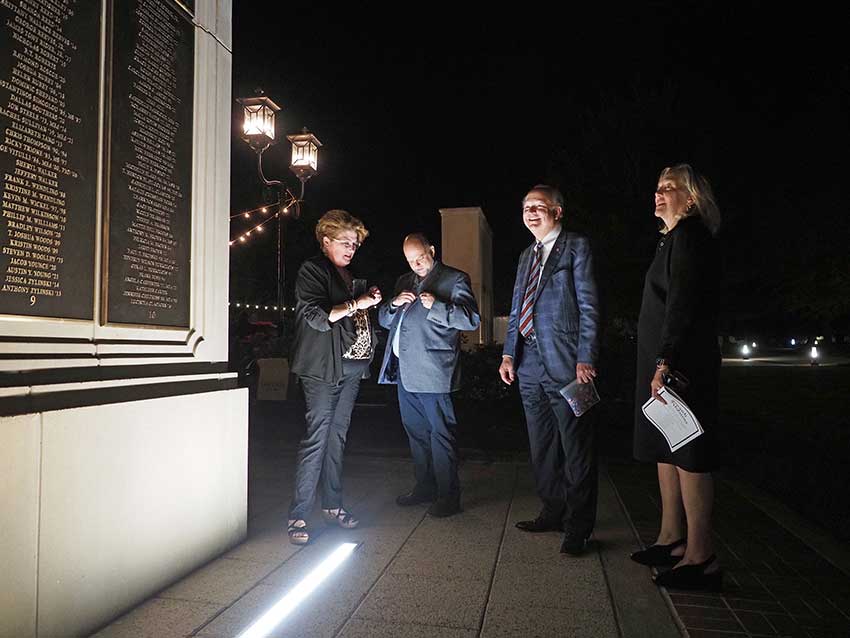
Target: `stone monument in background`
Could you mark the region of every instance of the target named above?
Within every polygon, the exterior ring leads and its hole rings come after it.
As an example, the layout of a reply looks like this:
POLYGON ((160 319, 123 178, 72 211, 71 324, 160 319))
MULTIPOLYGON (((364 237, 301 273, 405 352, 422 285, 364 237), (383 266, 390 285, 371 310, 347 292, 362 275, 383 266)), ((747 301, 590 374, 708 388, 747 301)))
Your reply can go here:
POLYGON ((467 272, 470 276, 472 289, 477 300, 481 317, 481 323, 479 329, 463 333, 462 347, 470 349, 476 346, 490 344, 492 339, 493 295, 492 232, 481 207, 466 207, 462 208, 440 208, 441 220, 441 258, 444 263, 467 272))

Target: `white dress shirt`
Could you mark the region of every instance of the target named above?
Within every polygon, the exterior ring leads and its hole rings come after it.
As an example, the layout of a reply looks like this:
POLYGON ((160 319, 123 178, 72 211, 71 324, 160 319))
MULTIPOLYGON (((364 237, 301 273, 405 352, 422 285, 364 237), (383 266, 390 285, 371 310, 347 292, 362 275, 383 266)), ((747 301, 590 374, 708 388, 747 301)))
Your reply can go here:
POLYGON ((395 331, 392 343, 392 349, 393 353, 396 357, 400 357, 399 350, 399 346, 401 326, 406 310, 413 304, 409 303, 405 304, 397 310, 401 313, 398 324, 395 331))
POLYGON ((542 246, 541 265, 540 274, 538 280, 538 284, 542 276, 542 272, 549 255, 550 255, 556 241, 561 232, 562 228, 561 224, 557 224, 555 228, 542 240, 543 248, 542 246))

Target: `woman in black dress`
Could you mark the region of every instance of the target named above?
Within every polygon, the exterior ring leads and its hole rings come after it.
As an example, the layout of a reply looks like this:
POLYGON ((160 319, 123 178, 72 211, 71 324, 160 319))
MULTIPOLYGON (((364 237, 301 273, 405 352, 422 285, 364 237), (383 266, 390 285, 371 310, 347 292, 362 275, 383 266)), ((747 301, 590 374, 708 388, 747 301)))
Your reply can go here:
POLYGON ((310 538, 307 520, 319 491, 324 521, 346 528, 355 528, 359 521, 343 507, 341 482, 343 453, 352 411, 362 377, 366 376, 377 343, 367 310, 381 301, 381 291, 375 286, 366 291, 363 280, 354 280, 347 268, 368 232, 362 222, 344 210, 330 210, 319 220, 315 233, 322 253, 302 263, 296 281, 296 323, 291 358, 291 368, 303 386, 306 402, 306 432, 298 450, 294 492, 289 511, 288 534, 292 544, 306 544, 310 538))
POLYGON ((718 252, 714 238, 720 224, 720 215, 709 183, 688 165, 682 164, 662 170, 655 196, 655 214, 662 222, 662 235, 654 259, 646 275, 639 319, 634 445, 634 455, 637 460, 657 463, 662 505, 661 528, 655 544, 631 556, 636 562, 654 566, 676 566, 654 578, 658 585, 688 589, 718 589, 723 576, 713 551, 710 524, 714 494, 712 473, 719 461, 715 442, 717 421, 719 376, 721 358, 716 333, 716 309, 720 271, 718 252), (663 435, 643 415, 641 408, 650 397, 663 401, 658 392, 671 372, 687 379, 687 387, 675 389, 692 410, 704 429, 704 434, 672 453, 663 435))

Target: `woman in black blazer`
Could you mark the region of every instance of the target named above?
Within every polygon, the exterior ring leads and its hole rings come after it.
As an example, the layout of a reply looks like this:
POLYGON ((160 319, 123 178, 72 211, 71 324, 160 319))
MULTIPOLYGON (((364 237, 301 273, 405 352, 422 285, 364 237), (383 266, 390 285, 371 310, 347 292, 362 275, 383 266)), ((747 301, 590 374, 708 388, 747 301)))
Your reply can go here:
POLYGON ((315 231, 322 253, 304 262, 300 268, 296 281, 296 325, 290 361, 292 372, 299 377, 306 399, 306 433, 299 446, 293 499, 289 508, 288 533, 291 543, 304 544, 310 540, 306 521, 312 509, 318 490, 322 503, 322 515, 326 522, 346 528, 355 528, 359 521, 342 506, 342 458, 351 415, 361 378, 366 378, 377 340, 367 310, 381 301, 380 289, 373 286, 367 291, 361 280, 355 280, 347 269, 356 251, 369 233, 360 220, 343 210, 330 210, 320 219, 315 231))
POLYGON ((713 501, 713 481, 711 473, 718 466, 718 452, 715 445, 718 406, 720 358, 716 329, 716 309, 720 271, 719 258, 714 237, 720 225, 720 215, 709 182, 686 163, 662 170, 655 195, 655 214, 662 222, 662 235, 653 261, 646 275, 638 326, 638 358, 635 413, 634 455, 637 460, 657 463, 662 505, 661 528, 655 544, 632 555, 632 559, 646 565, 675 567, 655 577, 656 584, 680 589, 720 589, 722 574, 713 550, 710 524, 713 501), (687 385, 672 386, 694 413, 705 433, 673 453, 660 433, 643 414, 641 408, 650 397, 664 401, 657 393, 669 381, 671 372, 687 380, 687 385))

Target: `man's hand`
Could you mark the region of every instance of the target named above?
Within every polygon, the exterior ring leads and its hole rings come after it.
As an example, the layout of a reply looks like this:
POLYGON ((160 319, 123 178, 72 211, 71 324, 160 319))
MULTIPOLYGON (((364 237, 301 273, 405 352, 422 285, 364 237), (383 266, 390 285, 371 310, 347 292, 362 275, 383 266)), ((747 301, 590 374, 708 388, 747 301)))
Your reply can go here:
POLYGON ((579 383, 582 384, 587 383, 597 376, 596 368, 592 364, 584 363, 577 363, 576 370, 576 377, 579 383))
POLYGON ((416 298, 415 294, 409 290, 404 290, 397 296, 392 300, 391 305, 394 307, 399 307, 405 304, 414 302, 416 298))
POLYGON ((435 296, 430 293, 424 292, 419 295, 420 302, 426 309, 430 310, 435 300, 435 296))
POLYGON ((658 393, 664 386, 662 375, 669 370, 669 366, 662 366, 657 368, 654 376, 651 382, 651 396, 655 399, 666 405, 667 403, 665 399, 661 397, 658 393))
POLYGON ((502 362, 499 368, 499 373, 503 382, 509 386, 516 379, 514 370, 512 357, 507 356, 503 356, 502 362))

